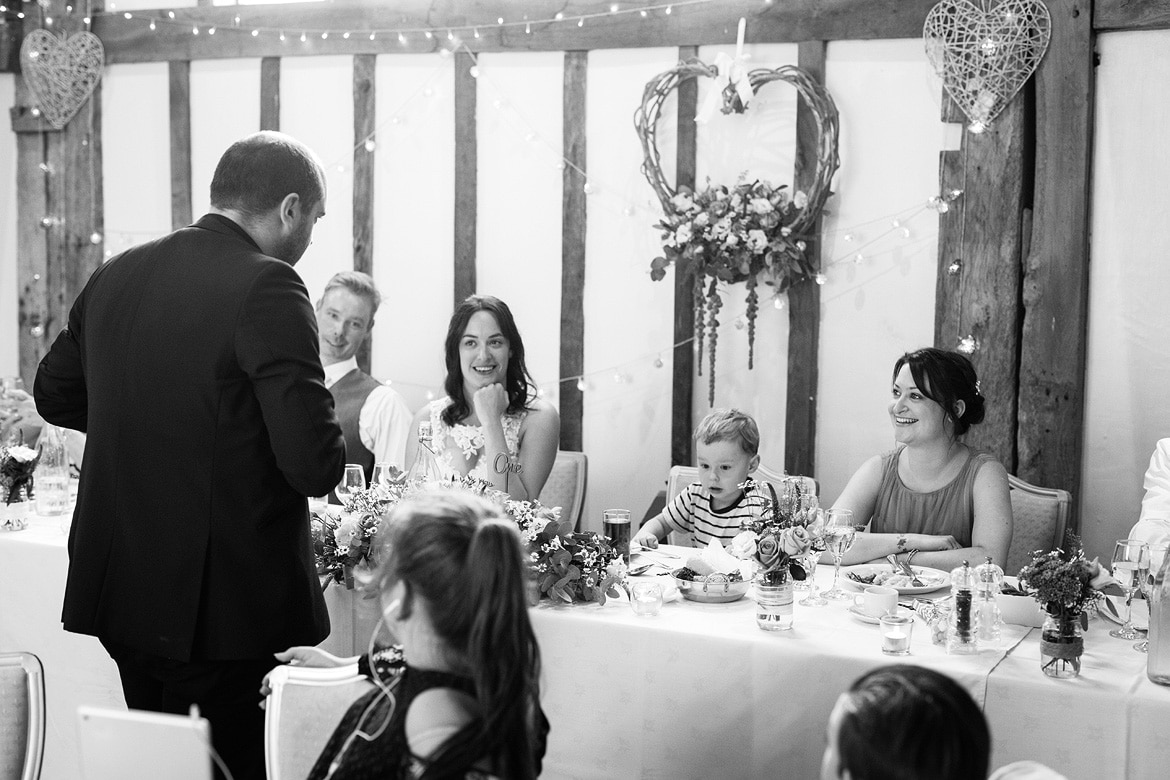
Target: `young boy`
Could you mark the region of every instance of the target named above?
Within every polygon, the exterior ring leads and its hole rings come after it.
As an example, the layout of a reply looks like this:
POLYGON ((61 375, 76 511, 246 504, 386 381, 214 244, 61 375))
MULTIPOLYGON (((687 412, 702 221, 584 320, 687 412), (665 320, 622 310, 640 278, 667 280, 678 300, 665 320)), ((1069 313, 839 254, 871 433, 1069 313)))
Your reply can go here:
POLYGON ((738 487, 759 464, 759 434, 757 425, 751 417, 735 409, 718 409, 711 412, 700 422, 694 434, 699 481, 688 486, 665 506, 662 512, 644 524, 630 544, 653 549, 672 531, 688 534, 695 546, 705 547, 713 537, 725 546, 740 532, 742 521, 759 516, 765 505, 765 499, 759 494, 746 494, 738 487))

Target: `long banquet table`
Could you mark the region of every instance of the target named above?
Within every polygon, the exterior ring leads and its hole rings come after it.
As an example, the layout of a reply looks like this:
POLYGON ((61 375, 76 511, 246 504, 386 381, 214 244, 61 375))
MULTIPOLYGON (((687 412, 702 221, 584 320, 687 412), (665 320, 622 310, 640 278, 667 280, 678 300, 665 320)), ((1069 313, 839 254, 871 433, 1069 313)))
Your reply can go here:
MULTIPOLYGON (((1143 659, 1128 642, 1107 637, 1107 624, 1091 623, 1081 678, 1054 681, 1040 674, 1038 631, 1009 624, 1000 647, 971 656, 950 656, 931 644, 925 625, 917 621, 910 656, 902 659, 881 655, 876 628, 851 618, 839 602, 820 609, 797 606, 793 631, 769 633, 756 629, 751 598, 730 604, 667 603, 657 617, 637 617, 624 598, 603 605, 539 605, 531 613, 542 651, 542 700, 552 725, 544 778, 817 777, 827 717, 838 694, 864 670, 901 660, 934 668, 959 680, 984 708, 993 730, 993 767, 1025 757, 1041 761, 1072 779, 1163 777, 1170 762, 1170 741, 1164 738, 1170 718, 1170 690, 1146 681, 1143 659)), ((66 567, 65 536, 60 518, 35 518, 30 529, 0 536, 0 652, 24 650, 39 654, 45 667, 48 725, 43 779, 68 780, 79 777, 75 715, 78 704, 124 707, 115 667, 95 639, 63 632, 59 619, 66 567)), ((335 629, 326 645, 345 654, 362 644, 376 613, 373 606, 332 585, 326 595, 335 629)), ((833 570, 822 566, 817 581, 827 586, 833 570)))

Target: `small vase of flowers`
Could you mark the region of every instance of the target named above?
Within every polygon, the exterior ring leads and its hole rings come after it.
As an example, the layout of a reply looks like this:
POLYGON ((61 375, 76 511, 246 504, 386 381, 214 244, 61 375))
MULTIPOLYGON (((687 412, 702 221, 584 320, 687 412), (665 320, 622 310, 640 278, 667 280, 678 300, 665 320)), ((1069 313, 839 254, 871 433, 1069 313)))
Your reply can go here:
POLYGON ((33 476, 38 460, 38 452, 22 444, 0 447, 0 529, 8 531, 22 530, 27 527, 27 519, 30 511, 33 480, 33 476))
POLYGON ((823 530, 823 516, 818 508, 809 506, 787 494, 781 499, 770 483, 756 481, 750 478, 741 487, 745 492, 763 497, 763 509, 758 517, 744 523, 743 530, 730 543, 730 553, 741 559, 754 561, 758 568, 753 580, 757 605, 757 623, 762 630, 789 630, 793 624, 793 581, 806 579, 807 574, 799 559, 810 552, 823 530))
POLYGON ((1040 604, 1047 614, 1041 632, 1041 670, 1049 677, 1070 678, 1079 676, 1084 648, 1083 632, 1087 625, 1087 610, 1096 605, 1103 596, 1102 590, 1115 582, 1096 560, 1087 560, 1078 537, 1071 533, 1067 535, 1066 550, 1032 553, 1032 559, 1019 573, 1020 587, 1040 604))

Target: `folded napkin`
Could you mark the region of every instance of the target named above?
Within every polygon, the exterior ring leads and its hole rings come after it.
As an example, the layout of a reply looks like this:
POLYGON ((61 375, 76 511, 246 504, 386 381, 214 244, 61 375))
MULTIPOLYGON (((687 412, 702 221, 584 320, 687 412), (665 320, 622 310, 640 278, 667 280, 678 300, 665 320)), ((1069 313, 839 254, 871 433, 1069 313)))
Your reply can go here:
POLYGON ((1092 578, 1090 581, 1090 586, 1095 589, 1108 595, 1117 596, 1125 596, 1125 591, 1119 581, 1112 577, 1109 571, 1100 565, 1098 558, 1094 558, 1090 563, 1092 578))
POLYGON ((706 548, 686 559, 685 566, 702 575, 717 573, 729 575, 738 571, 745 579, 749 579, 751 575, 750 571, 745 571, 744 565, 750 562, 740 560, 726 551, 718 540, 710 539, 706 548))

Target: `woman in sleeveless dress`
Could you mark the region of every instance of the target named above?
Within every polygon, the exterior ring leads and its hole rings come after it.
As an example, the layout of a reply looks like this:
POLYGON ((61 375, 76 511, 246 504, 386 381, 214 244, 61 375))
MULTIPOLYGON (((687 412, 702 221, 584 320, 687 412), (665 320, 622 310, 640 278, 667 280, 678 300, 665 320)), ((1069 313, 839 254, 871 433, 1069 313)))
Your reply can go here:
POLYGON ((467 491, 440 489, 401 501, 377 534, 379 566, 366 586, 380 594, 384 624, 399 643, 355 659, 341 659, 314 647, 296 647, 277 655, 283 662, 308 666, 333 666, 356 662, 375 685, 349 707, 316 761, 308 780, 461 779, 501 778, 527 780, 539 776, 549 727, 539 703, 540 652, 528 617, 524 555, 518 528, 493 505, 467 491))
POLYGON ((851 478, 833 508, 851 509, 858 524, 868 525, 868 533, 858 535, 842 562, 849 564, 883 560, 892 553, 904 561, 913 557, 915 564, 949 571, 965 560, 975 565, 988 557, 1004 566, 1013 530, 1006 470, 993 456, 973 450, 960 440, 969 428, 983 420, 985 403, 971 362, 961 354, 927 347, 904 355, 895 363, 889 413, 897 448, 867 460, 851 478))
POLYGON ((474 294, 458 306, 452 316, 445 342, 446 377, 444 387, 447 396, 424 406, 415 416, 407 450, 407 463, 412 463, 418 446, 419 422, 431 421, 431 447, 442 465, 455 475, 480 477, 519 501, 537 499, 549 475, 559 446, 559 417, 554 406, 537 396, 525 364, 524 346, 509 307, 496 297, 474 294))

